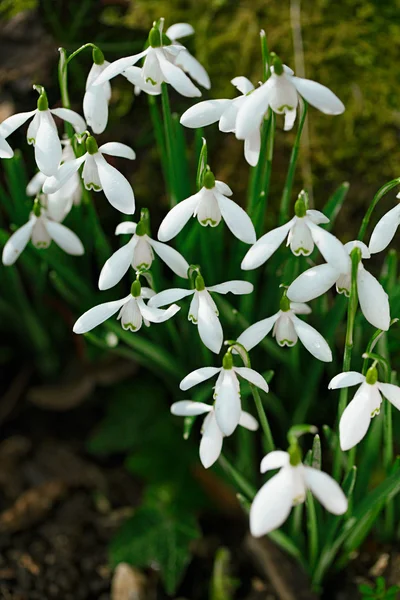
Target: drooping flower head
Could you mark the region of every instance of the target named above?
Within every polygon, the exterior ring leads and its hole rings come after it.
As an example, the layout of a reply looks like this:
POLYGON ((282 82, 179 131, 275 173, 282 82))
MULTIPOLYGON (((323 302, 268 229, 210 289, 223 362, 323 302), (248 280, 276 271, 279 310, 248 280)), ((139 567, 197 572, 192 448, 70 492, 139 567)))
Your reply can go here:
POLYGON ((334 236, 319 225, 330 221, 321 211, 307 209, 308 201, 307 193, 301 191, 295 205, 295 216, 287 223, 270 231, 261 237, 249 250, 242 261, 241 268, 245 270, 255 269, 267 261, 281 245, 285 238, 287 238, 287 244, 296 256, 309 256, 316 245, 327 262, 338 270, 346 269, 348 262, 348 256, 341 242, 334 236))
POLYGON ((99 289, 104 290, 111 288, 119 282, 131 266, 136 270, 143 269, 150 269, 154 258, 154 252, 179 276, 184 278, 188 277, 187 273, 189 268, 189 264, 178 251, 167 245, 154 240, 150 237, 149 222, 149 214, 147 209, 142 209, 141 214, 141 219, 138 224, 126 221, 119 224, 116 229, 116 235, 125 234, 132 234, 130 241, 114 253, 105 263, 100 274, 99 281, 99 289))
POLYGON ((201 225, 215 227, 223 220, 234 235, 243 242, 250 244, 255 242, 256 236, 252 221, 245 211, 237 204, 226 196, 232 196, 232 190, 224 183, 215 179, 214 174, 207 168, 203 178, 203 186, 199 192, 180 202, 172 208, 161 223, 158 233, 158 240, 165 242, 169 241, 180 232, 192 216, 197 218, 201 225))
POLYGON ((326 87, 314 81, 294 76, 294 72, 281 62, 277 54, 271 53, 272 63, 270 76, 266 82, 248 96, 238 112, 236 123, 236 135, 238 139, 246 139, 253 132, 259 128, 269 107, 276 113, 284 115, 285 121, 284 127, 285 131, 292 129, 296 116, 300 96, 310 104, 325 114, 336 115, 343 113, 345 109, 344 105, 334 93, 326 87))
POLYGON ((304 272, 289 286, 287 294, 290 299, 296 302, 302 302, 309 301, 323 294, 336 284, 336 291, 349 297, 351 285, 351 273, 352 265, 350 256, 354 249, 358 248, 362 255, 358 265, 356 285, 361 310, 368 322, 378 329, 387 330, 390 324, 390 309, 388 296, 377 279, 365 269, 362 260, 370 258, 370 252, 365 244, 357 240, 344 245, 347 255, 347 262, 345 268, 338 269, 332 264, 319 265, 304 272))
POLYGON ((108 80, 104 84, 94 86, 93 83, 107 67, 110 63, 104 59, 102 51, 97 46, 92 51, 93 64, 89 72, 86 82, 84 99, 83 100, 83 110, 86 121, 88 125, 95 134, 100 134, 105 130, 108 120, 108 107, 111 96, 111 86, 108 80))
MULTIPOLYGON (((400 224, 400 203, 389 211, 379 220, 372 233, 368 248, 371 254, 374 254, 382 251, 387 248, 393 239, 400 224)), ((396 197, 400 200, 400 193, 398 193, 396 197)))
POLYGON ((151 289, 146 287, 142 287, 138 279, 133 282, 131 287, 131 291, 129 295, 119 300, 101 304, 90 309, 81 316, 76 322, 73 328, 74 333, 81 334, 86 333, 105 321, 119 311, 118 318, 121 322, 122 329, 138 332, 143 323, 148 327, 153 323, 160 323, 165 321, 174 316, 180 309, 179 305, 173 304, 167 310, 163 310, 149 306, 143 301, 152 297, 156 293, 151 289))
POLYGON ((150 31, 148 40, 149 44, 145 50, 137 54, 117 60, 109 65, 101 74, 93 84, 94 86, 101 85, 120 74, 125 75, 129 81, 146 93, 157 94, 161 93, 161 85, 164 81, 169 84, 179 93, 188 97, 201 96, 201 92, 192 82, 181 67, 177 63, 177 56, 186 49, 180 44, 173 44, 167 35, 163 34, 164 19, 160 19, 150 31), (141 58, 145 58, 142 69, 134 67, 141 58))
POLYGON ((372 418, 379 414, 383 394, 391 404, 400 410, 400 388, 392 384, 379 382, 377 369, 375 364, 369 368, 365 376, 362 374, 354 371, 344 372, 337 375, 331 380, 328 386, 329 389, 339 389, 361 384, 356 393, 342 414, 339 425, 340 447, 345 451, 350 449, 356 445, 363 439, 367 432, 372 418))

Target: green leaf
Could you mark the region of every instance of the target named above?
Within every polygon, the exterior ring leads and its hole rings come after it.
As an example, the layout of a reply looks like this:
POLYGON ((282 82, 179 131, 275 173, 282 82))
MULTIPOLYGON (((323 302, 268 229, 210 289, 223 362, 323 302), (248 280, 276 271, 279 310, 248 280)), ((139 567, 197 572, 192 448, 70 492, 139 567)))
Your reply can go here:
POLYGON ((336 190, 329 199, 323 208, 322 212, 331 220, 325 227, 329 232, 333 228, 336 218, 340 211, 349 190, 349 182, 343 182, 336 190))
POLYGON ((176 515, 170 506, 165 506, 161 500, 146 502, 136 513, 132 518, 126 521, 113 540, 110 549, 110 559, 113 567, 123 561, 138 567, 146 567, 159 568, 167 594, 174 594, 182 578, 186 567, 190 560, 190 543, 201 535, 195 517, 190 513, 180 512, 176 515))

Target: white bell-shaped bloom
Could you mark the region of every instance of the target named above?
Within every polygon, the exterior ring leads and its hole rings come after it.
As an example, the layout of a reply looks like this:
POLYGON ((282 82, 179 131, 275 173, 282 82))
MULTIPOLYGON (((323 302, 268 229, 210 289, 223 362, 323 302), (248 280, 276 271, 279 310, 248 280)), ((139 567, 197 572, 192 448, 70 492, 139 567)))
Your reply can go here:
MULTIPOLYGON (((60 222, 65 218, 70 211, 73 205, 79 205, 82 197, 82 190, 79 175, 77 171, 61 188, 52 194, 42 195, 42 202, 46 209, 48 215, 52 219, 60 222)), ((47 178, 44 174, 39 171, 29 182, 26 189, 27 196, 36 196, 40 194, 43 186, 47 178)), ((75 156, 69 140, 66 140, 62 153, 62 162, 74 159, 75 156)))
POLYGON ((2 124, 6 122, 4 121, 0 125, 0 158, 4 158, 8 159, 14 157, 14 152, 12 148, 9 144, 6 139, 15 129, 19 127, 18 123, 14 128, 6 125, 4 128, 2 124))
MULTIPOLYGON (((206 89, 211 89, 211 84, 210 79, 205 69, 199 62, 183 45, 182 49, 177 56, 175 60, 175 64, 189 74, 191 78, 195 80, 199 84, 206 89)), ((175 23, 166 30, 166 34, 173 44, 182 45, 177 41, 184 37, 195 34, 194 28, 189 23, 175 23)))
POLYGON ((348 262, 348 256, 341 242, 333 235, 319 226, 330 221, 322 212, 315 210, 306 210, 302 205, 301 210, 294 207, 298 214, 285 224, 270 231, 261 237, 248 251, 241 264, 242 270, 251 270, 260 266, 270 258, 287 237, 287 245, 296 256, 302 255, 309 256, 316 245, 327 263, 339 270, 346 269, 348 262))
POLYGON ((27 223, 14 232, 5 244, 2 255, 2 261, 4 265, 9 266, 15 263, 31 239, 34 246, 39 249, 47 249, 53 240, 62 250, 69 254, 79 256, 84 253, 84 248, 80 240, 75 233, 65 226, 58 222, 51 219, 46 211, 42 208, 37 215, 32 212, 27 223))
POLYGON ((192 216, 197 218, 201 225, 215 227, 223 220, 234 235, 243 242, 250 244, 255 242, 256 236, 252 221, 245 211, 235 202, 228 198, 233 192, 225 183, 215 180, 214 176, 209 170, 204 177, 204 185, 199 192, 180 202, 170 210, 162 222, 158 232, 158 239, 163 242, 167 242, 177 235, 183 228, 192 216))
POLYGON ((87 123, 95 134, 100 134, 105 130, 108 120, 108 107, 111 96, 111 86, 108 80, 101 85, 93 85, 94 82, 107 67, 110 63, 104 60, 104 56, 98 48, 94 48, 93 57, 94 61, 87 77, 83 102, 83 111, 87 123))
POLYGON ((48 176, 55 175, 62 159, 62 148, 57 129, 53 116, 54 115, 72 124, 77 133, 83 133, 86 129, 86 124, 83 118, 78 114, 70 109, 62 108, 48 109, 47 99, 41 100, 44 96, 40 96, 38 104, 43 108, 38 108, 32 111, 16 114, 6 119, 0 126, 0 135, 7 137, 27 121, 32 119, 27 131, 27 138, 28 144, 34 144, 36 163, 40 171, 48 176))
POLYGON ((253 536, 258 537, 265 535, 278 528, 285 522, 294 506, 305 502, 307 489, 313 494, 326 510, 335 515, 342 515, 347 511, 348 505, 347 498, 337 482, 325 472, 304 465, 298 461, 294 466, 291 462, 289 453, 277 450, 269 453, 262 459, 260 469, 262 473, 275 469, 280 469, 278 473, 269 479, 260 489, 253 500, 250 511, 250 531, 253 536))
MULTIPOLYGON (((246 100, 247 96, 254 88, 253 84, 246 77, 238 76, 230 81, 243 95, 233 99, 225 99, 209 100, 198 103, 188 109, 182 116, 180 120, 181 124, 189 128, 195 128, 204 127, 219 121, 219 130, 226 133, 235 132, 237 115, 240 108, 246 100)), ((257 165, 259 157, 261 140, 260 127, 258 127, 245 138, 244 143, 244 154, 247 162, 252 166, 257 165)))
MULTIPOLYGON (((355 246, 361 248, 362 259, 370 259, 370 253, 366 245, 358 240, 346 243, 344 247, 348 254, 347 259, 347 265, 345 269, 338 269, 329 264, 318 265, 304 272, 289 286, 287 294, 290 299, 296 302, 307 302, 323 294, 336 284, 337 292, 349 296, 351 284, 351 260, 349 255, 355 246)), ((357 277, 357 290, 361 310, 368 322, 378 329, 388 330, 390 325, 390 309, 388 296, 376 278, 364 268, 362 261, 359 262, 357 277)))
POLYGON ((114 253, 106 262, 101 271, 99 279, 99 290, 105 290, 111 288, 119 282, 131 266, 136 270, 141 269, 150 269, 154 256, 154 252, 166 263, 169 268, 180 277, 187 278, 187 272, 189 268, 189 264, 178 251, 167 245, 154 240, 148 235, 142 227, 143 224, 138 224, 131 222, 123 222, 118 225, 115 231, 116 235, 125 234, 132 234, 130 241, 114 253))
MULTIPOLYGON (((216 412, 213 406, 200 402, 195 402, 188 400, 182 400, 174 403, 171 407, 171 413, 177 416, 195 416, 207 413, 203 423, 201 431, 200 454, 200 460, 205 468, 211 467, 217 460, 221 454, 224 435, 218 425, 216 417, 216 412)), ((239 424, 249 430, 255 432, 258 428, 258 424, 255 418, 247 412, 242 411, 239 418, 239 424)))
POLYGON ((86 189, 98 192, 102 190, 112 206, 124 214, 133 214, 135 210, 135 200, 133 191, 127 179, 114 167, 107 162, 103 155, 116 156, 134 160, 136 156, 134 151, 127 145, 116 142, 108 142, 99 147, 93 137, 89 136, 86 141, 87 152, 82 156, 64 163, 60 166, 55 175, 47 179, 43 186, 43 192, 47 194, 53 193, 62 188, 78 171, 83 163, 82 177, 86 189))
POLYGON ((240 418, 242 413, 240 387, 238 376, 246 380, 268 393, 269 389, 267 383, 260 373, 254 370, 246 367, 237 367, 233 366, 231 353, 224 356, 223 366, 219 368, 213 367, 205 367, 195 370, 187 375, 180 383, 180 389, 185 391, 200 383, 218 374, 217 382, 215 386, 214 397, 215 404, 214 407, 216 420, 219 428, 224 435, 228 436, 233 433, 240 422, 240 418))
POLYGON ((281 346, 287 346, 291 347, 295 345, 299 339, 307 350, 316 358, 324 362, 332 362, 332 353, 325 339, 314 328, 297 317, 296 314, 308 314, 312 311, 306 304, 291 302, 285 296, 281 301, 281 310, 272 316, 255 323, 248 328, 238 337, 237 342, 241 344, 249 351, 264 339, 265 336, 271 331, 277 342, 281 346))
POLYGON ((285 131, 291 130, 294 124, 300 96, 312 106, 326 114, 335 115, 343 113, 345 109, 344 105, 334 93, 326 87, 316 82, 306 79, 295 77, 292 70, 278 61, 271 69, 271 74, 268 80, 248 96, 238 113, 236 123, 236 135, 238 139, 246 139, 253 132, 259 128, 269 107, 277 114, 283 114, 285 120, 284 127, 285 131))
MULTIPOLYGON (((393 239, 396 232, 400 224, 400 203, 390 210, 379 220, 372 233, 369 245, 369 250, 371 254, 374 254, 382 251, 387 248, 393 239)), ((400 192, 396 197, 400 199, 400 192)))
POLYGON ((349 450, 357 444, 363 439, 367 432, 372 418, 380 413, 380 408, 382 401, 382 394, 400 411, 400 388, 396 385, 378 382, 377 371, 375 367, 371 367, 368 371, 366 376, 354 371, 344 372, 337 375, 331 380, 328 386, 329 389, 335 389, 346 388, 351 386, 360 385, 355 395, 342 414, 339 425, 339 429, 340 443, 342 450, 349 450))
POLYGON ((253 285, 248 282, 240 280, 235 280, 212 286, 205 287, 203 278, 199 275, 196 279, 196 289, 188 289, 174 288, 160 292, 150 299, 149 306, 160 307, 182 299, 188 296, 193 295, 189 310, 188 319, 198 327, 200 337, 205 346, 215 353, 219 353, 223 342, 223 332, 221 324, 218 317, 218 310, 215 303, 210 294, 210 292, 225 294, 230 292, 237 295, 247 294, 253 292, 253 285))
POLYGON ((143 51, 137 54, 117 60, 104 69, 93 85, 102 85, 117 75, 122 74, 136 86, 147 93, 157 94, 161 93, 161 84, 165 82, 171 85, 176 91, 184 96, 191 97, 201 96, 200 90, 195 86, 176 61, 177 57, 186 48, 179 44, 171 44, 169 39, 162 35, 162 25, 160 29, 153 27, 149 35, 149 46, 143 51), (142 69, 133 68, 141 58, 145 58, 142 69))
POLYGON ((81 316, 76 322, 72 330, 78 334, 86 333, 105 321, 119 311, 117 318, 121 321, 121 325, 124 330, 129 330, 136 333, 141 327, 143 322, 148 327, 153 323, 160 323, 165 321, 172 317, 180 310, 179 306, 175 304, 170 306, 167 310, 163 310, 149 306, 143 301, 150 298, 154 295, 154 291, 146 287, 141 287, 137 280, 132 285, 131 293, 127 296, 119 300, 103 303, 90 309, 81 316))

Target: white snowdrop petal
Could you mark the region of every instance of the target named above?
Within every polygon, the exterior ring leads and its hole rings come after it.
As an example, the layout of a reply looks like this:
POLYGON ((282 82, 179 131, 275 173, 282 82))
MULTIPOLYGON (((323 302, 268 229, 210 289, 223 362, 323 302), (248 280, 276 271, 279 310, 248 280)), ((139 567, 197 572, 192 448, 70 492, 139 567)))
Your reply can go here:
POLYGON ((86 123, 84 119, 80 115, 74 111, 69 108, 59 108, 51 109, 50 112, 60 118, 70 123, 73 127, 76 132, 81 134, 85 132, 86 128, 86 123))
POLYGON ((118 170, 108 163, 100 153, 95 153, 93 157, 97 165, 99 177, 103 191, 107 199, 114 208, 125 214, 133 214, 135 211, 135 200, 132 188, 128 181, 118 170))
POLYGON ((251 166, 255 167, 258 162, 260 153, 261 137, 260 130, 256 129, 245 139, 244 144, 244 153, 247 163, 251 166))
POLYGON ((344 372, 340 373, 333 378, 328 385, 328 389, 338 389, 352 386, 362 384, 365 380, 365 376, 360 373, 353 371, 344 372))
POLYGON ((16 231, 13 233, 4 246, 2 256, 2 261, 5 266, 10 266, 15 263, 25 248, 31 236, 33 227, 36 221, 36 218, 32 218, 16 231))
POLYGON ((233 195, 233 192, 231 188, 225 183, 219 180, 215 180, 215 187, 219 193, 223 194, 223 195, 228 197, 233 195))
POLYGON ((136 244, 136 240, 133 239, 114 253, 105 263, 100 273, 98 285, 100 290, 106 290, 115 286, 123 277, 128 270, 132 262, 136 244))
POLYGON ((122 299, 110 302, 103 303, 90 309, 81 316, 76 322, 73 328, 74 333, 79 334, 86 333, 105 321, 119 310, 124 304, 130 300, 131 296, 130 295, 122 299))
POLYGON ((399 204, 389 211, 379 220, 372 233, 369 245, 369 249, 371 253, 377 253, 383 251, 391 242, 400 224, 400 204, 399 204))
POLYGON ((249 250, 245 256, 241 264, 241 269, 246 270, 251 270, 257 268, 269 259, 282 243, 288 234, 294 223, 294 219, 293 219, 284 225, 272 230, 261 237, 249 250))
POLYGON ((297 113, 297 108, 291 108, 293 109, 288 109, 284 111, 284 131, 288 131, 292 130, 293 127, 296 119, 297 113))
POLYGON ((231 80, 231 82, 241 93, 245 95, 246 94, 254 89, 253 85, 249 79, 243 76, 237 76, 231 80))
POLYGON ((367 321, 377 328, 385 331, 389 329, 390 325, 390 309, 388 296, 381 285, 375 277, 368 272, 365 268, 360 265, 358 270, 357 279, 357 285, 360 307, 367 321))
POLYGON ((199 84, 206 89, 211 89, 211 84, 210 79, 206 70, 196 58, 187 50, 183 49, 178 55, 176 59, 175 64, 183 69, 193 79, 199 84))
POLYGON ((307 304, 298 302, 290 302, 290 309, 296 314, 311 314, 312 310, 311 309, 307 304))
POLYGON ((269 391, 268 383, 265 380, 263 376, 256 371, 250 368, 244 367, 234 367, 234 371, 240 376, 264 391, 264 392, 268 393, 269 391))
POLYGON ((117 225, 115 232, 115 235, 128 234, 134 234, 136 230, 137 224, 133 222, 129 221, 124 221, 117 225))
POLYGON ((166 59, 161 51, 158 55, 159 65, 165 80, 168 83, 179 93, 187 97, 197 97, 201 96, 200 90, 196 87, 185 73, 176 65, 166 59))
POLYGON ((183 278, 188 278, 188 274, 189 264, 179 252, 173 248, 163 243, 154 240, 148 237, 148 242, 159 256, 171 270, 179 276, 183 278))
POLYGON ((34 176, 30 181, 28 184, 26 188, 26 194, 29 196, 36 196, 42 189, 43 184, 46 180, 46 175, 45 175, 39 171, 34 176))
POLYGON ((6 159, 10 158, 14 155, 14 151, 13 150, 7 141, 0 135, 0 158, 4 158, 6 159))
POLYGON ((354 241, 347 242, 344 246, 344 247, 348 254, 350 254, 352 250, 356 247, 360 249, 361 251, 361 258, 363 259, 367 259, 371 257, 371 255, 368 247, 362 242, 358 240, 354 240, 354 241))
POLYGON ((137 95, 142 91, 150 95, 157 95, 161 94, 161 83, 154 84, 149 81, 145 81, 143 74, 143 69, 133 66, 126 69, 122 74, 127 80, 135 86, 134 94, 137 95))
POLYGON ((190 128, 198 128, 207 126, 218 121, 223 113, 230 104, 232 100, 222 99, 218 99, 216 100, 210 100, 199 102, 185 111, 181 117, 180 122, 183 126, 190 128))
POLYGON ((278 528, 285 522, 291 511, 292 506, 293 484, 291 469, 287 467, 282 469, 279 473, 273 476, 268 482, 263 485, 256 495, 251 506, 250 513, 250 528, 251 534, 255 537, 260 537, 278 528))
POLYGON ((239 425, 251 431, 255 431, 258 429, 259 425, 257 421, 252 415, 245 411, 242 411, 239 420, 239 425))
POLYGON ((313 327, 301 320, 293 314, 292 317, 292 321, 296 332, 300 340, 307 350, 316 358, 324 362, 332 362, 332 353, 327 342, 320 333, 316 331, 313 327))
POLYGON ((152 323, 161 323, 166 321, 171 318, 180 310, 180 306, 173 304, 166 309, 162 309, 151 306, 146 305, 143 300, 143 298, 137 298, 137 303, 139 307, 143 317, 145 319, 152 323))
POLYGON ((307 302, 320 296, 329 290, 335 283, 339 277, 340 273, 332 266, 326 263, 307 270, 297 277, 287 290, 287 296, 291 301, 300 302, 307 302))
POLYGON ((99 147, 99 152, 112 156, 120 157, 125 158, 132 160, 136 159, 136 154, 132 148, 125 144, 117 142, 107 142, 99 147))
POLYGON ((54 242, 63 250, 70 255, 79 256, 84 254, 84 248, 82 242, 74 232, 62 224, 54 221, 46 220, 45 225, 47 231, 54 242))
POLYGON ((34 148, 35 150, 35 159, 39 170, 48 176, 55 175, 61 161, 62 153, 61 143, 58 136, 58 133, 51 115, 48 111, 41 111, 39 125, 36 136, 34 148))
POLYGON ((289 455, 286 451, 277 450, 268 453, 262 460, 260 466, 260 470, 262 474, 270 470, 271 470, 283 467, 289 464, 289 455))
POLYGON ((200 459, 204 467, 207 468, 211 467, 219 457, 222 449, 223 441, 223 435, 218 426, 215 417, 214 410, 207 415, 203 425, 203 432, 200 444, 200 459))
POLYGON ((240 107, 241 103, 238 104, 237 100, 245 100, 245 97, 239 97, 239 99, 232 100, 230 104, 223 112, 219 121, 219 130, 224 133, 236 132, 235 131, 237 114, 240 107))
POLYGON ((255 323, 245 330, 236 340, 245 347, 248 352, 259 343, 272 329, 280 314, 280 311, 274 315, 268 318, 255 323))
POLYGON ((337 482, 325 472, 317 469, 305 466, 304 471, 307 487, 311 490, 312 494, 316 497, 326 510, 335 515, 342 515, 347 511, 348 505, 348 501, 343 491, 337 482))
POLYGON ((328 263, 339 271, 340 273, 344 273, 348 269, 349 257, 342 243, 337 238, 327 231, 316 225, 309 219, 307 219, 313 240, 326 261, 328 263))
POLYGON ((184 401, 179 401, 172 404, 170 409, 172 414, 178 416, 196 416, 202 414, 207 413, 213 410, 213 407, 204 403, 200 402, 196 402, 187 400, 182 400, 184 401))
POLYGON ((212 367, 202 367, 191 372, 181 381, 179 385, 180 389, 184 391, 207 380, 220 372, 222 368, 212 367))
POLYGON ((269 105, 268 98, 268 88, 263 83, 263 85, 251 93, 239 109, 236 122, 236 138, 244 140, 256 129, 259 129, 269 105))
POLYGON ((93 82, 93 86, 102 85, 114 77, 120 74, 129 67, 134 65, 149 52, 150 47, 137 54, 122 58, 109 64, 103 71, 97 79, 93 82))
POLYGON ((367 432, 371 421, 371 410, 370 408, 368 384, 364 384, 357 392, 354 397, 344 411, 341 417, 339 425, 339 429, 340 445, 342 450, 346 451, 352 448, 362 440, 367 432))
POLYGON ((220 353, 223 341, 223 332, 221 324, 216 314, 212 304, 209 300, 207 291, 206 290, 198 293, 198 329, 200 337, 206 347, 216 354, 220 353))
POLYGON ((217 423, 220 429, 225 436, 229 436, 233 434, 239 423, 241 412, 240 390, 239 383, 233 369, 228 370, 222 369, 216 384, 214 396, 215 402, 215 415, 217 423))
POLYGON ((242 295, 250 293, 253 291, 254 287, 252 283, 242 280, 234 280, 211 286, 207 287, 207 291, 216 292, 222 294, 226 294, 230 292, 236 295, 242 295))
POLYGON ((82 157, 63 163, 58 169, 55 176, 48 177, 45 181, 43 185, 43 192, 47 194, 53 193, 60 189, 79 169, 81 165, 85 162, 87 155, 85 153, 82 157))
POLYGON ((103 86, 91 86, 86 91, 83 100, 83 111, 88 125, 95 134, 100 134, 105 130, 108 120, 108 100, 103 86))
POLYGON ((22 125, 30 118, 34 116, 37 112, 36 108, 35 110, 26 112, 19 113, 12 115, 4 120, 0 125, 0 136, 3 136, 5 138, 12 134, 17 129, 22 125))
POLYGON ((396 385, 385 383, 378 382, 377 384, 379 389, 388 401, 400 411, 400 388, 396 385))
POLYGON ((149 306, 157 307, 161 307, 172 303, 180 300, 192 294, 194 294, 194 290, 189 290, 178 288, 170 288, 172 289, 162 291, 151 298, 149 302, 149 306))
POLYGON ((338 97, 329 89, 321 84, 314 81, 293 76, 290 79, 301 96, 312 106, 316 108, 325 114, 336 115, 343 113, 345 109, 344 105, 338 97))
POLYGON ((190 219, 202 197, 202 189, 201 191, 180 202, 170 210, 162 222, 158 231, 158 239, 162 242, 167 242, 177 235, 190 219))
POLYGON ((186 36, 193 35, 195 32, 193 26, 188 23, 176 23, 172 25, 167 29, 165 33, 170 39, 170 40, 174 41, 186 36))

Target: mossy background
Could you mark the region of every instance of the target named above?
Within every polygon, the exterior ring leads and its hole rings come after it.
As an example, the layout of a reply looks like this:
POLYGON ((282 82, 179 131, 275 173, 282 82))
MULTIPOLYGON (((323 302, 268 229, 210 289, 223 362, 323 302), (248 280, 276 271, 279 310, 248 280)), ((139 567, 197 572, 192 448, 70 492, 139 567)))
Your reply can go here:
MULTIPOLYGON (((328 117, 311 108, 309 115, 310 152, 309 156, 315 205, 320 208, 340 182, 350 181, 350 194, 338 223, 347 239, 355 235, 359 219, 376 190, 386 181, 398 175, 400 160, 399 61, 400 17, 400 1, 358 0, 314 0, 301 2, 301 28, 306 76, 330 87, 345 102, 346 112, 339 117, 328 117)), ((45 0, 37 3, 24 0, 20 2, 3 2, 1 10, 3 18, 10 19, 21 10, 34 10, 51 44, 53 96, 57 94, 55 71, 58 46, 63 45, 71 50, 88 41, 96 42, 103 48, 108 59, 112 60, 141 49, 152 21, 164 15, 167 25, 184 20, 195 25, 196 35, 186 39, 187 46, 208 69, 213 89, 203 94, 203 98, 234 97, 235 91, 229 80, 238 75, 247 75, 255 84, 261 77, 259 30, 265 28, 270 49, 278 53, 287 64, 294 67, 295 62, 290 2, 273 0, 159 0, 113 1, 73 0, 68 2, 45 0)), ((120 77, 113 84, 114 93, 107 139, 118 139, 134 145, 139 157, 134 168, 135 192, 144 204, 163 209, 167 202, 161 178, 155 179, 154 172, 159 172, 157 151, 153 142, 146 97, 135 98, 131 86, 120 77)), ((211 149, 212 168, 234 188, 236 199, 244 203, 249 170, 243 158, 242 145, 231 135, 220 134, 216 126, 204 130, 211 149)), ((270 206, 277 208, 295 133, 283 133, 279 119, 275 148, 270 206)), ((71 95, 78 109, 90 58, 90 52, 77 58, 71 66, 71 95)), ((191 105, 192 100, 172 95, 173 110, 180 114, 191 105)), ((299 167, 294 194, 305 184, 299 167)), ((194 138, 193 131, 184 130, 190 148, 194 138)), ((387 198, 384 206, 378 208, 378 214, 388 209, 391 201, 387 198)), ((299 162, 307 160, 303 151, 299 162)))

